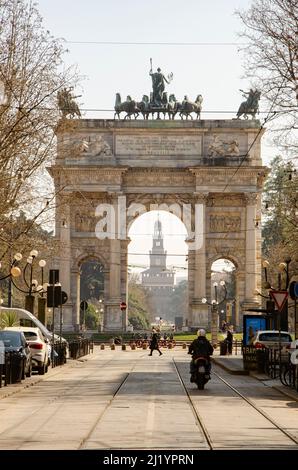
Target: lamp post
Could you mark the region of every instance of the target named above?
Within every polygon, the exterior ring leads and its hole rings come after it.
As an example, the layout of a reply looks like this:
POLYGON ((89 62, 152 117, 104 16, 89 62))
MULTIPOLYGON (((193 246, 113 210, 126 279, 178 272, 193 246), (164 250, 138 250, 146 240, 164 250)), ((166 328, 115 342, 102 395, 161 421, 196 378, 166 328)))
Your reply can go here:
MULTIPOLYGON (((12 307, 12 293, 11 288, 12 278, 16 278, 20 276, 21 274, 21 269, 17 266, 18 262, 22 260, 22 254, 20 253, 16 253, 13 258, 13 260, 10 265, 9 272, 10 273, 6 274, 0 278, 0 281, 7 279, 9 280, 8 295, 8 307, 12 307)), ((2 298, 0 303, 1 305, 3 304, 3 300, 2 298)), ((1 268, 1 261, 0 263, 0 270, 1 268)))
POLYGON ((219 284, 224 290, 224 297, 223 299, 219 301, 218 298, 218 284, 216 281, 213 285, 215 294, 215 299, 213 299, 209 303, 206 298, 202 298, 202 300, 201 300, 203 304, 207 304, 211 306, 211 342, 213 345, 217 345, 218 339, 218 309, 221 304, 226 300, 227 292, 226 285, 224 280, 222 280, 219 284))
MULTIPOLYGON (((29 311, 34 315, 34 310, 35 296, 32 294, 39 293, 43 298, 43 294, 45 291, 45 285, 40 285, 36 279, 33 279, 34 267, 34 262, 38 255, 38 251, 34 249, 35 250, 31 250, 30 255, 28 256, 26 264, 23 270, 23 280, 28 290, 21 289, 14 281, 11 277, 12 284, 20 291, 26 294, 25 299, 25 309, 29 311)), ((46 264, 46 260, 40 260, 39 265, 41 269, 42 277, 42 284, 43 282, 43 270, 46 264)), ((44 308, 45 311, 45 305, 44 308)))

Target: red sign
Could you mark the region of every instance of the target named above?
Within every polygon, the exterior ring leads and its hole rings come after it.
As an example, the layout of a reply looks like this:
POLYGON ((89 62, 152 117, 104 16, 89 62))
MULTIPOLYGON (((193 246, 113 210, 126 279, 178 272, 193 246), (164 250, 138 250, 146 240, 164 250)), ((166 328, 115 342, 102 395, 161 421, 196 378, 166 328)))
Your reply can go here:
POLYGON ((127 306, 128 305, 124 302, 121 302, 120 305, 120 309, 122 310, 126 310, 127 306))
POLYGON ((271 290, 270 293, 270 295, 273 299, 279 311, 281 311, 288 297, 288 291, 281 291, 271 290))

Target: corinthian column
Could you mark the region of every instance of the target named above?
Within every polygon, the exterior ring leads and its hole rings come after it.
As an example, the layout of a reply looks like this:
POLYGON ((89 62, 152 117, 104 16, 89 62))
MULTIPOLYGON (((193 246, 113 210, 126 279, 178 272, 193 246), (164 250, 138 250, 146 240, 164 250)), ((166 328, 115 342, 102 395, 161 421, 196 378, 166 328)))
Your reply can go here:
POLYGON ((257 211, 258 193, 252 193, 247 195, 246 196, 246 241, 246 248, 245 291, 245 297, 247 302, 255 302, 255 296, 254 292, 257 286, 257 230, 256 217, 257 211))
POLYGON ((190 322, 190 326, 202 326, 206 327, 208 324, 208 307, 201 303, 201 299, 206 296, 206 247, 205 243, 206 233, 206 204, 208 195, 204 193, 195 193, 195 233, 194 240, 188 244, 190 252, 193 252, 193 267, 194 271, 193 282, 193 296, 190 300, 191 309, 190 322))

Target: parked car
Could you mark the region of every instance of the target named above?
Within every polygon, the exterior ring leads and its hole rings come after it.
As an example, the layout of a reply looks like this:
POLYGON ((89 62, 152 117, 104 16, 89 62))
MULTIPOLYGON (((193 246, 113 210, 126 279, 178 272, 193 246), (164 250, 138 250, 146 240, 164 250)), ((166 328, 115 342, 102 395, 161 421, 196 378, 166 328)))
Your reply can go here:
POLYGON ((25 376, 30 377, 32 370, 32 354, 23 332, 21 331, 12 331, 0 330, 0 342, 4 347, 4 352, 11 352, 12 370, 12 383, 19 382, 25 378, 25 376))
POLYGON ((43 375, 48 371, 49 359, 50 358, 48 345, 49 345, 48 339, 44 337, 40 329, 35 327, 26 327, 20 326, 18 327, 5 327, 3 331, 22 331, 30 348, 32 356, 32 363, 33 369, 37 370, 39 375, 43 375))
POLYGON ((280 332, 280 336, 278 330, 261 330, 257 332, 257 333, 253 341, 253 345, 258 349, 265 347, 271 347, 278 348, 281 341, 282 348, 290 348, 291 342, 292 342, 292 338, 289 332, 283 331, 280 332))
MULTIPOLYGON (((40 328, 41 332, 43 333, 44 337, 48 339, 50 343, 52 343, 53 337, 53 333, 48 330, 43 323, 40 322, 37 317, 30 312, 24 309, 16 308, 0 307, 0 313, 14 313, 18 319, 19 323, 19 326, 23 326, 36 327, 40 328)), ((61 341, 66 345, 66 357, 69 358, 69 352, 68 343, 65 338, 61 337, 61 341)), ((60 342, 60 336, 55 333, 54 338, 55 342, 60 342)))

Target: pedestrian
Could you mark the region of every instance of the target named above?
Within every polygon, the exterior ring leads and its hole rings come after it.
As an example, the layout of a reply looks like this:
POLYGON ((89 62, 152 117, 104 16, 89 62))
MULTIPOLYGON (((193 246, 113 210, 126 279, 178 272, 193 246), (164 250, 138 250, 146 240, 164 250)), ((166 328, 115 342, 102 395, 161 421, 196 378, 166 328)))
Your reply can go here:
POLYGON ((159 338, 159 333, 160 332, 156 331, 153 327, 152 332, 150 344, 150 352, 149 356, 152 356, 153 351, 156 350, 159 352, 159 355, 162 355, 162 352, 160 351, 158 342, 159 338))
POLYGON ((228 354, 232 354, 233 340, 233 327, 232 325, 228 328, 226 340, 227 344, 228 354))

